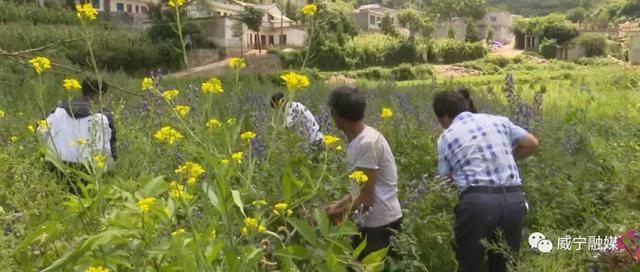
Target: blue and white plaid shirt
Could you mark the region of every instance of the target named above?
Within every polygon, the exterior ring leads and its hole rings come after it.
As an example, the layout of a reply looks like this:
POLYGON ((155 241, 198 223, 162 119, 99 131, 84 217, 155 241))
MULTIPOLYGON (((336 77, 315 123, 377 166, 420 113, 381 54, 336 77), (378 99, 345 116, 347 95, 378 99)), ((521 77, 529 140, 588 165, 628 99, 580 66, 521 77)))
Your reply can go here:
POLYGON ((463 112, 456 117, 449 128, 443 131, 437 143, 438 159, 438 175, 443 176, 452 176, 461 193, 470 186, 506 186, 521 185, 521 180, 512 151, 517 142, 528 134, 526 130, 514 124, 506 117, 483 114, 475 114, 468 112, 463 112))

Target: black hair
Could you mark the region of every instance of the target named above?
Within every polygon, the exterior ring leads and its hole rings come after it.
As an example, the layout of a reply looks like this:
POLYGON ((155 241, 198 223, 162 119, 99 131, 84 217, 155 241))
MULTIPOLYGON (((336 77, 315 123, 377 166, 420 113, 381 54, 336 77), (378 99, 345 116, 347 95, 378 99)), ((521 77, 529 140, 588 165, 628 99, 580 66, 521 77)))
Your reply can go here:
POLYGON ((475 106, 473 101, 470 96, 470 89, 466 87, 459 87, 456 89, 456 93, 457 92, 463 96, 466 100, 468 104, 468 111, 472 113, 476 113, 478 112, 476 107, 475 106))
POLYGON ((91 77, 86 77, 83 81, 81 85, 82 87, 82 92, 83 96, 94 96, 102 94, 106 94, 108 91, 108 86, 104 81, 100 82, 96 79, 91 77))
POLYGON ((433 107, 435 113, 438 118, 447 117, 454 118, 461 113, 469 110, 469 106, 467 101, 463 95, 458 92, 452 91, 443 91, 438 93, 434 96, 433 107))
POLYGON ((284 98, 284 94, 281 92, 277 92, 271 96, 270 103, 272 108, 276 109, 284 98))
POLYGON ((353 122, 361 121, 364 118, 366 105, 366 99, 364 94, 354 87, 342 86, 334 89, 330 95, 329 102, 329 107, 340 117, 353 122))

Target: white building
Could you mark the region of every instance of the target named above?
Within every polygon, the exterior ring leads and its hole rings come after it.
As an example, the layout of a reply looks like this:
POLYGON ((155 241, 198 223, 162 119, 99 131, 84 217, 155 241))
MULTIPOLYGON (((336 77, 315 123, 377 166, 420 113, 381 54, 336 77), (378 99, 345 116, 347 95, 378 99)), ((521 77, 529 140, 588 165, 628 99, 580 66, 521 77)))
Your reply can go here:
POLYGON ((381 30, 380 25, 382 21, 382 18, 388 15, 392 18, 394 26, 396 26, 396 30, 400 33, 405 35, 409 35, 409 30, 405 28, 399 27, 398 15, 399 11, 394 9, 383 7, 378 4, 370 4, 368 5, 363 5, 354 10, 353 16, 360 30, 364 32, 380 32, 381 30))
POLYGON ((510 43, 514 39, 514 35, 511 29, 513 23, 516 16, 508 12, 503 11, 499 12, 489 12, 480 20, 476 22, 478 33, 477 31, 478 38, 485 39, 489 38, 493 40, 499 41, 503 43, 510 43))
MULTIPOLYGON (((145 16, 148 10, 148 4, 155 2, 151 0, 110 0, 110 11, 113 15, 113 13, 128 13, 126 14, 145 16)), ((105 0, 92 0, 91 2, 94 7, 100 12, 106 11, 105 0)))
POLYGON ((242 48, 247 49, 260 49, 294 47, 301 47, 305 44, 307 37, 306 27, 297 25, 294 21, 285 16, 281 9, 275 4, 251 4, 237 1, 233 4, 210 1, 206 7, 195 5, 190 5, 187 9, 190 17, 200 21, 201 25, 204 27, 207 39, 213 42, 220 48, 226 49, 227 52, 232 51, 238 51, 242 48), (244 10, 245 6, 251 6, 263 11, 264 15, 259 33, 249 30, 247 26, 240 23, 239 18, 240 13, 244 10))

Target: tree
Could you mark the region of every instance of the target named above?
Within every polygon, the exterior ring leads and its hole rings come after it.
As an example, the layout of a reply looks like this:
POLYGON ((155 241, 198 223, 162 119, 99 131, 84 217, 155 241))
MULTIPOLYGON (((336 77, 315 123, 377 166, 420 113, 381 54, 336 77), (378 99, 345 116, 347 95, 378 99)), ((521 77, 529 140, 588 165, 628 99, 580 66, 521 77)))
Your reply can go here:
POLYGON ((583 7, 579 7, 568 11, 566 16, 567 18, 568 19, 574 23, 581 23, 585 20, 587 12, 586 9, 582 8, 583 7))
POLYGON ((299 12, 296 7, 296 6, 291 3, 291 0, 287 0, 285 6, 285 13, 288 18, 292 20, 297 22, 300 20, 299 16, 299 12))
POLYGON ((447 30, 447 35, 448 39, 455 39, 456 35, 456 32, 452 24, 449 24, 448 31, 447 30))
POLYGON ((429 37, 434 29, 433 22, 429 21, 428 16, 424 16, 420 14, 420 12, 414 9, 405 9, 398 14, 399 24, 403 27, 409 29, 410 33, 410 37, 415 37, 416 34, 420 34, 424 37, 429 37))
POLYGON ((487 8, 484 0, 433 0, 428 7, 429 11, 434 14, 437 14, 446 18, 461 17, 467 17, 475 19, 480 19, 487 13, 487 8))
POLYGON ((260 34, 260 32, 264 15, 263 11, 258 9, 251 6, 245 6, 244 10, 240 14, 240 21, 246 25, 252 31, 256 32, 257 40, 257 44, 259 52, 261 54, 262 44, 262 40, 260 34))
POLYGON ((467 41, 471 41, 474 42, 479 40, 477 33, 478 31, 477 27, 474 20, 473 19, 469 19, 467 20, 466 29, 465 38, 467 41))
POLYGON ((241 56, 245 55, 243 50, 245 48, 243 47, 244 41, 243 42, 244 32, 244 26, 242 22, 240 21, 236 21, 232 26, 232 35, 234 38, 238 38, 240 41, 241 56))
POLYGON ((389 14, 385 14, 385 15, 382 19, 380 25, 381 30, 383 34, 388 35, 393 37, 397 37, 400 35, 399 34, 394 24, 394 20, 389 14))

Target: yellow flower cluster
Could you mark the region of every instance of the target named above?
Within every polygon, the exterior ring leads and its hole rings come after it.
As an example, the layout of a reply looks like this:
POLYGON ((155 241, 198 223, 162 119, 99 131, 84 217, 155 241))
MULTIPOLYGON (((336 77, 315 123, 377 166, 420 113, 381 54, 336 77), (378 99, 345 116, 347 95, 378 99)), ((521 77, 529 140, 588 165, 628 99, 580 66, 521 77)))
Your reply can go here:
POLYGON ((63 82, 63 87, 68 90, 74 90, 81 89, 81 85, 80 84, 77 80, 73 79, 64 79, 63 82))
POLYGON ((174 89, 172 90, 168 90, 163 92, 161 95, 165 100, 170 101, 172 100, 180 94, 179 90, 174 89))
POLYGON ((172 238, 173 237, 175 237, 185 233, 185 230, 182 228, 181 228, 171 233, 172 238))
POLYGON ((101 266, 96 266, 98 267, 90 266, 92 267, 88 267, 84 272, 109 272, 110 270, 101 266))
POLYGON ((294 72, 290 72, 287 74, 285 74, 281 76, 281 78, 285 83, 289 91, 294 91, 298 89, 304 88, 309 86, 310 84, 309 80, 307 76, 298 74, 294 72))
POLYGON ((142 82, 141 84, 141 88, 144 92, 144 90, 148 90, 152 88, 154 83, 152 78, 146 77, 145 77, 142 82))
POLYGON ((149 211, 151 205, 152 205, 155 203, 156 199, 155 197, 149 197, 141 199, 137 203, 137 205, 143 213, 149 211))
POLYGON ((306 4, 300 11, 301 13, 305 15, 311 16, 315 15, 315 14, 317 10, 317 6, 314 4, 306 4))
POLYGON ((228 118, 226 121, 227 125, 231 126, 236 124, 237 121, 236 118, 228 118))
POLYGON ((240 135, 241 139, 248 141, 250 141, 256 137, 256 134, 254 132, 250 131, 246 131, 240 135))
POLYGON ((264 200, 254 200, 252 203, 252 205, 257 206, 263 206, 269 204, 264 200))
POLYGON ((157 140, 161 142, 165 142, 169 144, 173 144, 178 140, 182 139, 184 137, 181 133, 169 126, 165 126, 155 133, 154 136, 157 140))
POLYGON ((250 229, 251 230, 256 230, 259 232, 264 232, 267 230, 265 226, 263 224, 259 224, 257 219, 250 217, 248 217, 243 220, 245 226, 241 229, 241 232, 246 235, 249 234, 250 229))
POLYGON ((356 181, 360 183, 366 183, 368 180, 368 176, 362 171, 353 171, 349 176, 349 178, 356 181))
POLYGON ((290 216, 294 213, 293 212, 291 209, 288 209, 288 204, 284 203, 280 202, 282 203, 276 203, 278 204, 274 205, 273 213, 279 216, 282 215, 290 216))
POLYGON ((323 135, 323 143, 326 145, 331 145, 339 141, 339 138, 336 137, 331 135, 323 135))
POLYGON ((28 131, 32 133, 35 133, 35 129, 32 125, 28 125, 27 128, 28 131))
POLYGON ((384 107, 386 108, 383 108, 381 114, 381 118, 386 118, 384 119, 391 118, 393 115, 392 109, 384 107))
POLYGON ((37 121, 38 127, 41 129, 48 129, 49 127, 48 123, 45 119, 37 121))
POLYGON ((4 118, 5 116, 5 112, 1 110, 0 111, 0 118, 4 118))
POLYGON ((87 3, 83 4, 76 4, 75 6, 76 10, 76 14, 79 19, 84 20, 82 19, 86 19, 89 21, 95 20, 98 14, 98 12, 90 3, 87 3))
POLYGON ((218 120, 214 118, 213 118, 209 120, 206 125, 210 128, 218 128, 222 126, 221 122, 218 120))
POLYGON ((180 175, 184 177, 189 185, 194 185, 199 177, 203 174, 205 173, 205 172, 204 168, 200 164, 192 162, 185 162, 185 163, 179 166, 175 171, 175 173, 180 175))
POLYGON ((186 117, 190 111, 190 107, 188 106, 183 105, 179 105, 175 107, 176 112, 182 117, 186 117))
POLYGON ((221 81, 216 78, 212 78, 207 81, 202 83, 201 86, 202 91, 206 93, 222 93, 224 92, 221 81))
POLYGON ((173 199, 189 201, 193 198, 193 196, 184 190, 184 186, 174 181, 172 181, 169 185, 169 190, 170 188, 169 194, 173 199))
POLYGON ((49 59, 45 57, 35 57, 29 61, 37 74, 40 74, 46 70, 51 69, 51 63, 49 59))
POLYGON ((106 157, 101 154, 98 154, 93 157, 93 158, 95 162, 95 165, 97 169, 104 169, 105 165, 105 163, 106 157))
POLYGON ((175 8, 179 8, 184 5, 185 1, 186 0, 169 0, 168 3, 168 5, 175 8))
POLYGON ((232 159, 236 161, 238 163, 242 163, 243 159, 243 152, 237 152, 232 154, 232 159))
POLYGON ((336 151, 340 151, 338 152, 343 151, 343 147, 340 145, 339 144, 336 148, 336 151))
POLYGON ((238 69, 236 70, 242 69, 246 67, 246 62, 241 58, 233 57, 235 58, 231 58, 229 62, 229 66, 233 69, 238 69))
POLYGON ((10 139, 11 142, 14 142, 18 141, 18 137, 16 136, 11 136, 10 139))

